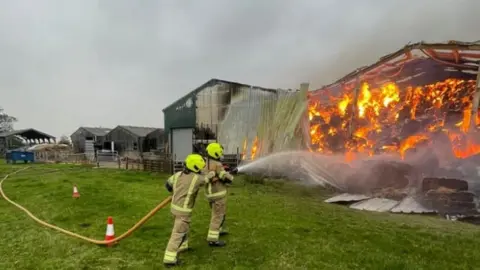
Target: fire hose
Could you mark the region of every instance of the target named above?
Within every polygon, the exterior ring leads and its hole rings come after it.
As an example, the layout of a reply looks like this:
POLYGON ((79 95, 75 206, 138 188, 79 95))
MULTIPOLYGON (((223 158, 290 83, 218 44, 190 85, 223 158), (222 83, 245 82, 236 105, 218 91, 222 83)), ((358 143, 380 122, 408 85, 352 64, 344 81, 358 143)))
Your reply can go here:
POLYGON ((44 226, 49 228, 60 232, 72 237, 86 241, 93 244, 102 245, 107 245, 118 242, 123 239, 129 236, 135 231, 139 228, 145 223, 157 212, 169 204, 171 200, 171 195, 166 198, 139 221, 131 228, 121 235, 113 239, 109 240, 100 240, 89 238, 53 225, 46 222, 33 215, 29 210, 7 197, 3 190, 3 185, 4 181, 8 179, 10 175, 12 175, 27 169, 31 167, 25 167, 25 168, 18 170, 3 177, 0 181, 0 193, 3 198, 8 202, 24 212, 31 218, 38 223, 44 226))

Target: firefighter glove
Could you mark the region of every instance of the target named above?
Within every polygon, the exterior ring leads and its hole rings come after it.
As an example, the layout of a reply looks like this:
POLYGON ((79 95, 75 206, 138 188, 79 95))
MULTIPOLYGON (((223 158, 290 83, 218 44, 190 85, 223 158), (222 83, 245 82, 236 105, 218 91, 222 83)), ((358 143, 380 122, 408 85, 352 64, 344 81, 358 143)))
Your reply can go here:
POLYGON ((173 187, 167 182, 166 181, 165 186, 168 191, 168 192, 172 193, 173 191, 173 187))
POLYGON ((229 174, 221 181, 227 184, 231 184, 233 181, 234 177, 231 175, 229 174))
POLYGON ((209 179, 213 179, 216 175, 214 171, 210 171, 207 175, 208 180, 209 179))

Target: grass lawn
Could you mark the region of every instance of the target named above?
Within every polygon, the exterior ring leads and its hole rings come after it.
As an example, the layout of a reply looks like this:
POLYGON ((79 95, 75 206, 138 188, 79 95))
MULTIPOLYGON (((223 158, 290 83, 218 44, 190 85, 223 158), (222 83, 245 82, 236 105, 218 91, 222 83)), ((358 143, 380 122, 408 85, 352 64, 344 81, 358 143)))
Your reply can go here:
MULTIPOLYGON (((467 224, 451 222, 433 217, 397 215, 356 211, 340 206, 324 204, 321 191, 280 183, 262 185, 246 183, 239 176, 235 185, 229 190, 227 224, 231 234, 225 237, 228 245, 220 250, 206 246, 206 237, 210 215, 209 209, 202 191, 199 195, 193 217, 190 239, 190 245, 195 249, 180 255, 184 264, 180 269, 437 269, 480 269, 480 238, 479 227, 467 224)), ((8 196, 29 209, 40 218, 69 230, 94 238, 103 239, 108 215, 114 217, 116 234, 120 235, 135 223, 168 195, 163 186, 166 176, 124 171, 80 168, 52 172, 52 168, 61 168, 60 165, 35 165, 30 169, 9 178, 3 186, 8 196), (71 199, 73 184, 77 184, 81 195, 80 200, 71 199)), ((40 226, 15 207, 0 198, 0 269, 162 269, 163 253, 171 231, 172 219, 167 208, 161 211, 131 236, 112 248, 101 247, 84 242, 40 226)), ((0 170, 0 176, 22 167, 2 164, 0 170)))

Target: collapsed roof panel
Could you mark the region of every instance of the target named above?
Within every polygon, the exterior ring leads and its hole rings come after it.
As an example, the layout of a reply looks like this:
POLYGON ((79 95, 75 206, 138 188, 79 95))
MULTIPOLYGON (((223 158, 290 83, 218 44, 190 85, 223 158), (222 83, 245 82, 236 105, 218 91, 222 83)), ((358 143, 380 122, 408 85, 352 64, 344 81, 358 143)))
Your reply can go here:
POLYGON ((436 213, 437 211, 425 207, 420 204, 416 199, 411 196, 406 196, 400 203, 390 210, 390 212, 395 213, 436 213))
POLYGON ((326 203, 339 203, 356 202, 366 200, 371 198, 371 197, 361 194, 354 194, 346 193, 342 193, 342 194, 335 196, 325 200, 326 203))
POLYGON ((475 80, 476 74, 479 68, 480 58, 480 42, 467 42, 451 41, 447 43, 427 43, 421 42, 407 45, 403 48, 393 53, 380 58, 380 60, 371 65, 359 68, 332 83, 310 93, 310 97, 321 99, 330 95, 336 96, 346 89, 354 89, 356 84, 360 81, 367 81, 370 85, 380 84, 386 81, 392 81, 398 84, 423 85, 439 81, 441 77, 448 78, 454 78, 470 80, 475 80))
POLYGON ((399 201, 389 199, 385 198, 373 198, 366 200, 354 203, 355 204, 350 205, 350 208, 359 210, 363 210, 381 212, 387 212, 399 204, 399 201))

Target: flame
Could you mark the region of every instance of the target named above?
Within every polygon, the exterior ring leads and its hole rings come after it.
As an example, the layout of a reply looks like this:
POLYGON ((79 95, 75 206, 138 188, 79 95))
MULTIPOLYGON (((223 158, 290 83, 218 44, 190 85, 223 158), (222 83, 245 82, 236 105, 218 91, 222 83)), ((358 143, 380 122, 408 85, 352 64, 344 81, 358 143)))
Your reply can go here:
POLYGON ((452 150, 454 155, 458 158, 465 158, 473 155, 480 154, 480 144, 476 144, 472 139, 468 138, 468 135, 464 133, 452 131, 448 131, 446 132, 449 138, 452 145, 452 150))
POLYGON ((241 160, 244 160, 246 156, 247 146, 247 138, 245 138, 243 144, 241 155, 241 160))
POLYGON ((461 121, 456 124, 456 126, 460 128, 461 131, 465 133, 469 131, 471 122, 472 107, 472 102, 469 101, 467 96, 462 99, 462 101, 465 105, 465 107, 463 111, 463 117, 461 121))
POLYGON ((410 136, 400 144, 398 151, 402 159, 406 158, 405 157, 405 152, 409 149, 413 148, 420 143, 425 141, 428 140, 429 137, 427 135, 421 134, 420 135, 416 135, 410 136))
POLYGON ((351 99, 350 96, 346 95, 345 94, 343 98, 338 104, 338 108, 341 116, 344 116, 346 112, 347 106, 351 103, 351 99))
POLYGON ((254 139, 252 146, 251 153, 251 160, 254 160, 257 152, 258 146, 258 138, 257 135, 254 139))
POLYGON ((360 154, 372 155, 378 152, 387 152, 396 153, 403 159, 407 150, 417 147, 419 144, 431 141, 432 135, 438 132, 445 132, 450 139, 454 155, 459 158, 463 158, 480 153, 480 142, 474 141, 478 136, 467 136, 468 133, 475 132, 475 127, 480 126, 480 113, 473 120, 472 113, 472 97, 476 87, 475 80, 446 79, 447 80, 423 86, 414 87, 410 86, 402 90, 396 83, 388 82, 375 88, 365 82, 361 85, 356 99, 353 91, 345 91, 333 104, 325 105, 311 100, 308 109, 312 150, 328 154, 336 152, 344 152, 346 162, 354 159, 360 154), (402 127, 407 119, 414 120, 421 124, 420 129, 409 133, 414 135, 405 137, 402 127), (445 127, 447 116, 451 117, 453 112, 462 117, 454 127, 445 127), (393 138, 398 141, 392 142, 393 138))

